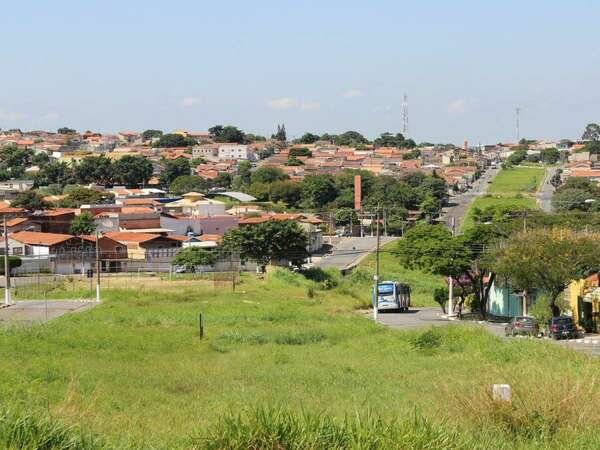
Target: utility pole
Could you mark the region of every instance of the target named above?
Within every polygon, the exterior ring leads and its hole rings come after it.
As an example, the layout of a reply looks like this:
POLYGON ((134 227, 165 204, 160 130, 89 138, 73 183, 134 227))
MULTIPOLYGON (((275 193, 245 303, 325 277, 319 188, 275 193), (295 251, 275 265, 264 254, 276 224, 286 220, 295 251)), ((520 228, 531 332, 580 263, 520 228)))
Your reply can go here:
POLYGON ((100 303, 100 270, 101 266, 100 261, 99 240, 98 231, 96 231, 95 236, 95 243, 96 249, 95 247, 96 257, 96 270, 97 274, 96 291, 96 301, 100 303))
POLYGON ((380 244, 379 221, 379 207, 378 207, 376 216, 377 220, 376 229, 376 237, 377 241, 376 246, 376 272, 374 278, 374 303, 373 307, 374 321, 377 321, 378 311, 378 289, 380 269, 380 244))
POLYGON ((10 277, 9 252, 8 237, 7 232, 6 215, 5 213, 3 216, 3 222, 4 244, 4 264, 5 286, 5 307, 12 303, 11 299, 11 295, 10 288, 11 290, 10 277))
MULTIPOLYGON (((449 290, 448 307, 448 311, 447 315, 450 316, 454 316, 454 312, 453 291, 453 278, 451 275, 449 278, 449 290)), ((451 233, 453 239, 455 235, 455 217, 451 217, 451 233)))

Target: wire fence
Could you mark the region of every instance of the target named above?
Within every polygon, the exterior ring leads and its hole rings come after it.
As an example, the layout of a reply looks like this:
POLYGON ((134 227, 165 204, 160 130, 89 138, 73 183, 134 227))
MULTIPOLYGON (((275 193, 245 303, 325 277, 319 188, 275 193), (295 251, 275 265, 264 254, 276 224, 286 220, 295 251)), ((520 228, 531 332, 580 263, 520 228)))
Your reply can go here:
MULTIPOLYGON (((105 253, 99 261, 92 252, 79 252, 75 251, 52 255, 21 256, 21 266, 11 269, 10 284, 12 292, 11 297, 15 300, 72 299, 96 299, 96 289, 99 284, 101 293, 113 289, 159 290, 171 286, 175 281, 179 284, 200 284, 217 289, 235 289, 243 272, 257 272, 257 264, 252 261, 243 261, 238 256, 216 251, 214 261, 211 265, 177 265, 172 263, 172 257, 165 252, 156 252, 144 259, 128 258, 111 258, 105 253)), ((6 277, 0 276, 0 286, 5 289, 6 277)))

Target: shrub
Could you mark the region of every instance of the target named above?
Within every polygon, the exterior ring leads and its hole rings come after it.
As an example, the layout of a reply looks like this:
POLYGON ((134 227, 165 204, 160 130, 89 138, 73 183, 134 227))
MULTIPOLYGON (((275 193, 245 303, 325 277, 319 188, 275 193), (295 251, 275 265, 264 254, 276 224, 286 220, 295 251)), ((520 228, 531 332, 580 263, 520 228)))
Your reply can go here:
POLYGON ((427 351, 432 351, 440 347, 442 341, 440 333, 435 329, 433 328, 417 335, 412 341, 412 346, 418 350, 427 351))
POLYGON ((445 287, 439 287, 435 288, 433 295, 433 298, 435 302, 439 304, 444 314, 446 313, 445 307, 447 300, 448 302, 449 295, 449 291, 448 287, 443 286, 445 287))

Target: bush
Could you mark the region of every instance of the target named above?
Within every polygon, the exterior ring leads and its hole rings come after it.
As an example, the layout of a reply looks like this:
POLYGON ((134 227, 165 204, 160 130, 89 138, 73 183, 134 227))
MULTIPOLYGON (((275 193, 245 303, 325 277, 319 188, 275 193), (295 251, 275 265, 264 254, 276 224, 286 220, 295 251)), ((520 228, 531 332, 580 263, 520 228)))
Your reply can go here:
MULTIPOLYGON (((9 268, 12 273, 12 269, 20 267, 22 264, 22 260, 18 257, 13 256, 9 256, 8 258, 9 268)), ((0 256, 0 274, 4 276, 5 262, 5 258, 4 256, 0 256)))
POLYGON ((424 351, 431 351, 435 350, 441 346, 442 340, 440 333, 434 327, 416 336, 412 341, 412 346, 416 349, 424 351))
POLYGON ((444 314, 446 313, 445 307, 447 300, 448 302, 449 295, 449 291, 448 287, 443 286, 445 287, 439 287, 435 288, 433 295, 433 298, 435 302, 439 304, 444 314))

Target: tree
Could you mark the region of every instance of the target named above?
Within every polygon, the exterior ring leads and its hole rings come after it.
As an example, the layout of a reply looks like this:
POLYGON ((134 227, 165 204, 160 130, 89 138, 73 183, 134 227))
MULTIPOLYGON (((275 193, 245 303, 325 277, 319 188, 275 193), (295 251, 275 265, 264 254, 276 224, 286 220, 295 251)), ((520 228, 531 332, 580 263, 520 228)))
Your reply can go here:
POLYGON ((285 203, 290 207, 296 207, 301 199, 301 190, 299 184, 295 182, 287 180, 283 180, 281 181, 276 181, 270 184, 269 189, 269 196, 271 201, 275 202, 279 202, 281 201, 285 203))
POLYGON ((555 148, 545 148, 540 151, 540 159, 543 163, 548 164, 554 164, 559 161, 560 157, 560 152, 555 148))
POLYGON ((212 127, 208 130, 211 138, 216 142, 226 142, 242 144, 247 142, 246 136, 243 131, 234 126, 227 125, 227 126, 217 125, 212 127))
POLYGON ((439 304, 442 310, 443 314, 446 314, 446 310, 445 307, 447 300, 448 302, 449 294, 449 289, 445 287, 438 287, 434 289, 433 298, 434 301, 439 304))
POLYGON ((280 125, 278 123, 277 128, 277 132, 271 136, 272 138, 277 140, 281 142, 286 142, 287 140, 286 132, 284 124, 280 125))
POLYGON ((248 186, 251 182, 251 173, 252 165, 249 161, 245 160, 240 160, 237 165, 237 174, 240 178, 240 186, 248 186))
POLYGON ((33 211, 47 209, 50 205, 46 202, 45 202, 42 196, 38 194, 35 190, 28 190, 30 191, 19 192, 16 196, 11 202, 11 207, 18 207, 23 208, 29 211, 33 211))
POLYGON ((599 140, 595 140, 585 144, 585 145, 581 151, 586 151, 590 153, 590 155, 600 155, 600 142, 599 140))
POLYGON ((420 223, 406 232, 404 238, 400 240, 396 252, 397 256, 404 267, 450 277, 458 284, 463 301, 468 290, 472 290, 475 297, 475 302, 480 308, 480 313, 483 318, 486 314, 489 290, 494 280, 495 274, 485 283, 490 271, 486 269, 486 260, 482 257, 484 249, 490 247, 492 243, 506 236, 500 229, 483 226, 477 226, 470 229, 461 236, 455 237, 442 225, 432 225, 420 223))
POLYGON ((164 133, 160 130, 150 129, 146 130, 142 133, 142 139, 143 141, 147 141, 152 139, 161 137, 164 133))
POLYGON ((56 184, 62 186, 75 182, 73 170, 69 164, 65 162, 54 160, 42 168, 36 177, 37 184, 56 184))
POLYGON ((198 266, 212 266, 217 262, 217 258, 214 252, 209 250, 197 247, 189 247, 181 250, 172 260, 172 264, 185 266, 187 268, 194 268, 198 266))
POLYGON ((143 156, 139 156, 125 155, 113 164, 113 170, 114 182, 129 187, 136 187, 145 184, 152 175, 153 171, 153 167, 151 162, 143 156))
POLYGON ((180 157, 173 160, 163 160, 163 167, 160 176, 160 181, 163 186, 170 186, 171 182, 178 177, 182 176, 189 175, 191 170, 190 163, 188 159, 183 157, 180 157))
POLYGON ((286 162, 283 164, 286 166, 300 166, 305 164, 301 161, 301 160, 294 156, 290 156, 286 162))
POLYGON ((78 208, 85 204, 95 205, 96 204, 106 204, 114 202, 114 194, 109 192, 94 190, 96 189, 90 189, 80 186, 75 186, 67 193, 66 197, 59 201, 59 206, 67 208, 78 208))
POLYGON ((226 172, 220 172, 216 178, 212 180, 211 185, 215 187, 230 188, 231 186, 232 180, 232 176, 230 173, 226 172))
POLYGON ((267 183, 271 183, 275 181, 279 181, 289 178, 281 169, 272 167, 260 167, 251 174, 251 183, 258 182, 267 183))
POLYGON ((416 147, 416 143, 411 139, 407 139, 400 133, 394 134, 387 132, 380 134, 380 137, 376 138, 373 143, 375 147, 387 147, 408 148, 412 148, 416 147))
POLYGON ((194 191, 199 192, 205 192, 208 188, 208 183, 203 178, 193 175, 181 175, 174 179, 170 185, 170 192, 176 195, 180 195, 185 193, 194 191))
POLYGON ((76 132, 76 130, 71 128, 65 127, 61 127, 63 128, 59 128, 57 131, 58 134, 75 134, 76 132))
POLYGON ((552 198, 552 204, 555 209, 560 212, 576 210, 583 211, 588 211, 596 208, 596 203, 600 203, 600 187, 588 179, 577 177, 569 177, 563 185, 556 189, 555 193, 552 198))
POLYGON ((79 215, 75 217, 71 223, 69 231, 72 234, 77 236, 84 235, 88 235, 93 233, 96 229, 96 225, 93 218, 91 214, 87 212, 84 212, 79 215))
POLYGON ((197 142, 194 138, 187 137, 177 133, 162 134, 158 139, 152 146, 160 148, 187 147, 192 146, 197 144, 197 142))
POLYGON ((320 138, 318 135, 308 132, 304 134, 297 140, 298 143, 305 144, 312 144, 320 140, 320 138))
POLYGON ((296 148, 291 148, 289 151, 289 157, 301 157, 299 156, 306 157, 312 157, 312 153, 308 148, 304 147, 298 147, 296 148))
POLYGON ((25 173, 25 169, 31 165, 31 159, 33 156, 33 151, 28 149, 21 148, 13 144, 10 144, 3 147, 0 152, 0 169, 5 170, 13 178, 19 178, 25 173))
POLYGON ((536 289, 546 292, 550 296, 553 313, 557 314, 556 301, 558 297, 572 281, 583 278, 600 267, 600 233, 580 233, 567 229, 553 230, 537 229, 532 231, 518 233, 495 250, 490 256, 493 270, 499 275, 505 276, 511 283, 514 288, 521 290, 530 296, 536 289))
POLYGON ((110 159, 109 159, 103 155, 97 156, 89 156, 82 159, 74 168, 74 174, 77 182, 83 184, 96 183, 102 185, 107 185, 112 184, 113 176, 113 165, 110 159))
POLYGON ((223 237, 222 246, 229 253, 239 253, 241 260, 252 260, 264 268, 269 262, 274 261, 286 260, 297 266, 301 265, 308 254, 306 249, 307 243, 307 236, 297 223, 292 221, 270 221, 260 224, 228 230, 223 237))
POLYGON ((358 217, 354 209, 350 208, 341 208, 336 211, 335 216, 335 220, 337 225, 342 225, 344 226, 358 223, 358 217))
POLYGON ((334 140, 335 144, 339 145, 352 146, 356 146, 359 144, 369 144, 369 141, 363 135, 358 132, 354 131, 348 131, 335 137, 334 140))
POLYGON ((596 141, 600 140, 600 125, 599 125, 595 123, 589 123, 586 127, 582 135, 582 140, 589 140, 596 141))
POLYGON ((309 208, 322 208, 326 205, 335 201, 338 194, 333 177, 331 175, 324 174, 320 175, 308 175, 300 182, 303 202, 303 206, 309 208))

